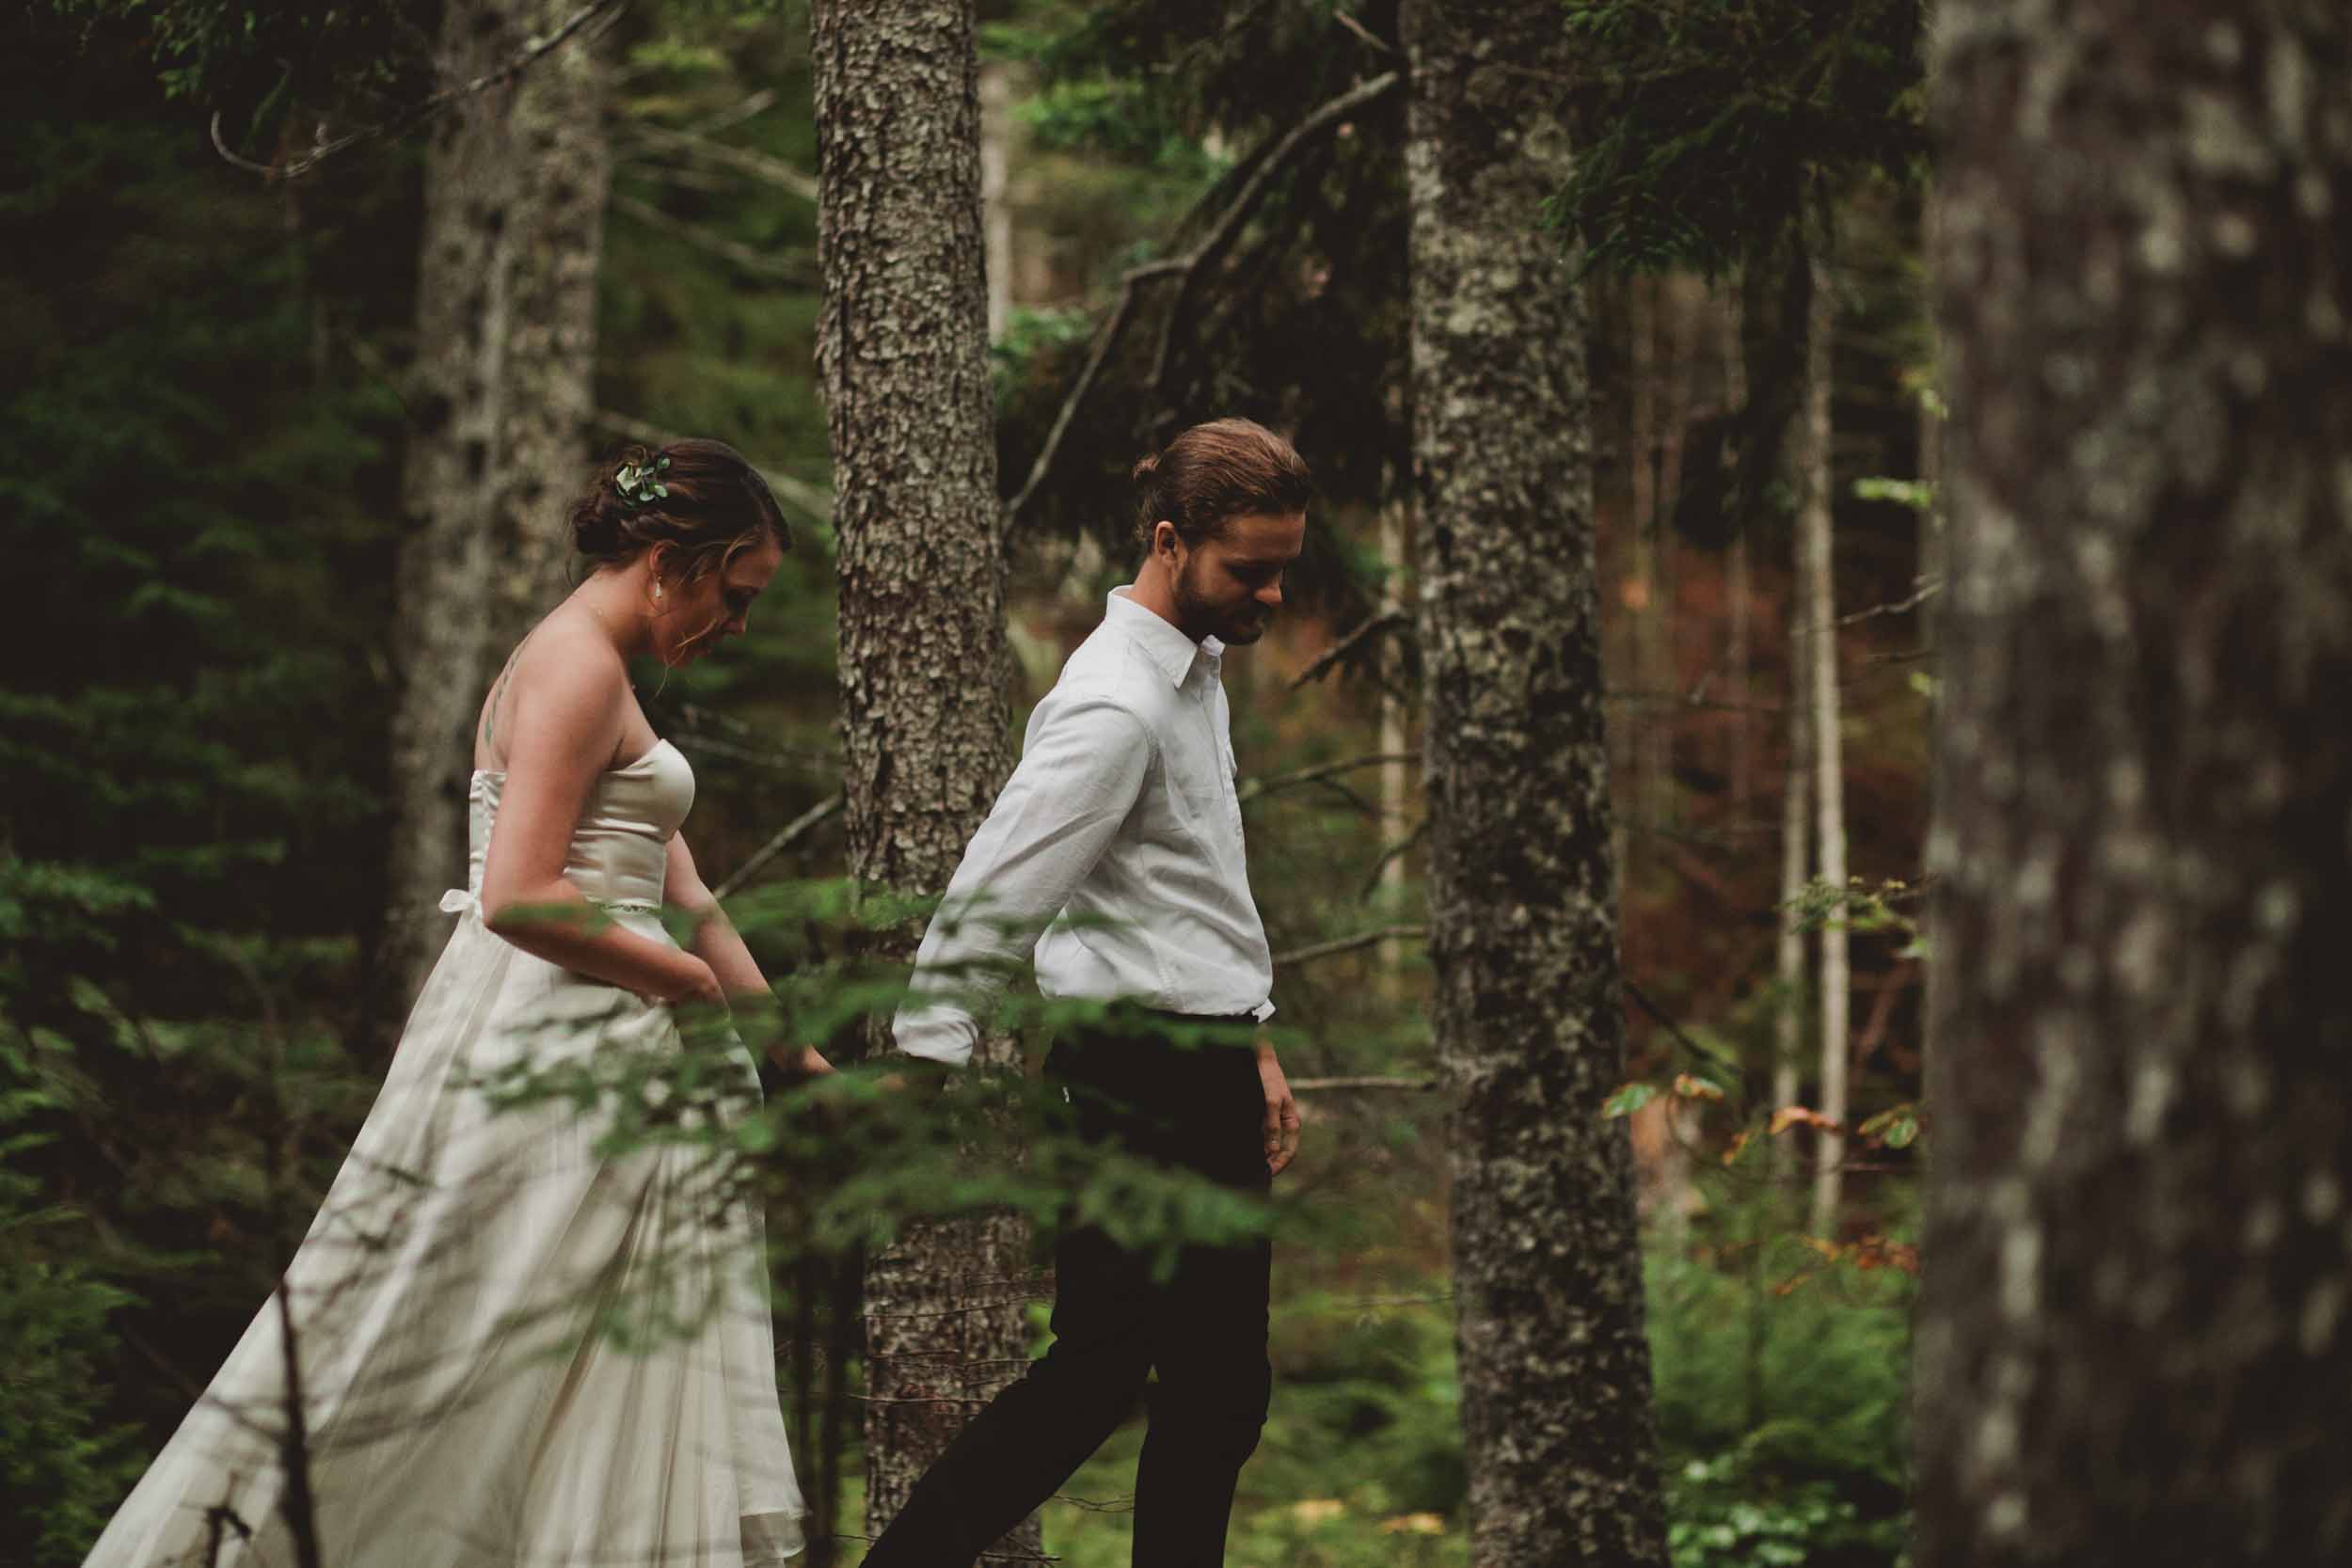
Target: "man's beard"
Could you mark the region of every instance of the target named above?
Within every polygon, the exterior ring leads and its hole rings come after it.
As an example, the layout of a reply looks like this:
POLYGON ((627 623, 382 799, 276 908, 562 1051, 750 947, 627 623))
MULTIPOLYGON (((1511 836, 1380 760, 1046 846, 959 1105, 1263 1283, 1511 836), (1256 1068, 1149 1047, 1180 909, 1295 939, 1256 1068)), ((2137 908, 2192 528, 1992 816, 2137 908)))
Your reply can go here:
POLYGON ((1254 641, 1263 626, 1252 605, 1220 605, 1200 593, 1192 579, 1196 556, 1176 575, 1171 592, 1179 627, 1196 641, 1212 634, 1228 643, 1254 641))

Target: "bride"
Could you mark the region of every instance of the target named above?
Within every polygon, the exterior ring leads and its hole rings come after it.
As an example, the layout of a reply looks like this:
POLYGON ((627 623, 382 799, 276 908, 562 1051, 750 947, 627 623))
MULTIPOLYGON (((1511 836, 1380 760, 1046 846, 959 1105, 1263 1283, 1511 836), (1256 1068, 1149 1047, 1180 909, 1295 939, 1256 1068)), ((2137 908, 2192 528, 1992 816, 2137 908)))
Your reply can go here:
MULTIPOLYGON (((790 541, 767 483, 730 446, 684 439, 609 465, 570 517, 575 546, 594 569, 517 646, 482 707, 469 784, 469 879, 440 904, 460 917, 407 1022, 382 1091, 278 1289, 96 1544, 86 1568, 318 1562, 328 1568, 767 1568, 801 1551, 804 1511, 778 1407, 758 1211, 715 1177, 707 1135, 614 1146, 603 1100, 486 1093, 538 1072, 590 1085, 644 1080, 648 1103, 681 1084, 684 1126, 751 1115, 759 1096, 753 1058, 729 1030, 717 1073, 695 1071, 671 1006, 768 992, 747 947, 706 888, 679 829, 695 787, 688 759, 651 730, 627 678, 627 660, 648 654, 677 668, 739 634, 790 541), (665 903, 695 921, 682 948, 657 916, 665 903)), ((784 1058, 803 1073, 832 1070, 812 1048, 784 1058)))

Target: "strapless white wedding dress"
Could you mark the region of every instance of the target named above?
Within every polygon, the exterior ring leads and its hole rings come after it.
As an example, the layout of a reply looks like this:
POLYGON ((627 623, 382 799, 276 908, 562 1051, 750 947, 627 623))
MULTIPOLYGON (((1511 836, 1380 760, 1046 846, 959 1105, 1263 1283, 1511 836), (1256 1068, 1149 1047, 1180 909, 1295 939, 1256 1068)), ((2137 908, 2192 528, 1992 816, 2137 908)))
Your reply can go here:
MULTIPOLYGON (((613 1101, 595 1095, 498 1109, 481 1081, 531 1069, 609 1085, 677 1067, 682 1040, 668 1009, 522 952, 484 927, 478 898, 503 775, 477 771, 471 780, 469 883, 442 901, 460 919, 410 1016, 379 1096, 278 1288, 92 1549, 87 1568, 292 1565, 282 1446, 289 1410, 281 1306, 292 1312, 320 1560, 331 1568, 765 1568, 800 1551, 803 1513, 778 1402, 758 1212, 729 1195, 723 1173, 688 1135, 613 1153, 601 1145, 613 1101)), ((566 877, 616 920, 659 942, 667 845, 693 800, 691 766, 668 741, 598 780, 573 836, 566 877)), ((678 1126, 733 1119, 757 1102, 753 1059, 736 1041, 715 1077, 676 1101, 678 1126)))

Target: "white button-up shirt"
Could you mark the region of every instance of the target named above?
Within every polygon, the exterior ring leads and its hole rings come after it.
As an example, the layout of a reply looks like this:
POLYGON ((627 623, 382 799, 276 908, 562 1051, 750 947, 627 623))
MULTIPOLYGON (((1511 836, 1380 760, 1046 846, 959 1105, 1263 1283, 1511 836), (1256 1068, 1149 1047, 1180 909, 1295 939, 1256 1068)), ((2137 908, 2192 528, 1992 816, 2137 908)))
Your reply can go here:
POLYGON ((964 853, 917 953, 909 998, 893 1022, 896 1043, 908 1054, 963 1064, 980 1033, 976 1019, 1032 938, 1038 989, 1049 999, 1123 999, 1186 1014, 1270 1017, 1271 953, 1248 887, 1227 701, 1218 676, 1223 644, 1210 637, 1198 643, 1120 588, 1111 591, 1103 623, 1068 658, 1056 685, 1030 715, 1021 761, 964 853))

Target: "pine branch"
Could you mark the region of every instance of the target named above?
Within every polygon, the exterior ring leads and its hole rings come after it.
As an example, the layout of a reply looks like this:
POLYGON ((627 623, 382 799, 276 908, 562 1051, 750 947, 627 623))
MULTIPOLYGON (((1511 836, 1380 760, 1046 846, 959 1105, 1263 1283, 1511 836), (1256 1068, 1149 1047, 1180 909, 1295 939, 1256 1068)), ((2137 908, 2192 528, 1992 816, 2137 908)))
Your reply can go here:
MULTIPOLYGON (((1262 198, 1271 175, 1313 135, 1399 85, 1401 74, 1391 71, 1349 91, 1316 109, 1257 160, 1257 167, 1200 244, 1184 256, 1159 261, 1132 269, 1120 277, 1118 301, 1095 341, 1081 373, 1063 401, 1043 445, 1021 488, 1004 508, 1003 526, 1008 531, 1047 479, 1069 429, 1132 317, 1138 286, 1174 276, 1179 281, 1178 297, 1170 306, 1170 324, 1181 312, 1196 271, 1218 255, 1262 198)), ((1168 329, 1165 326, 1155 355, 1151 383, 1157 391, 1168 349, 1168 329)))
POLYGON ((348 148, 380 137, 397 137, 434 114, 468 97, 516 79, 526 69, 600 18, 616 17, 628 0, 594 0, 544 39, 538 40, 495 70, 430 96, 400 114, 317 145, 310 153, 285 166, 264 165, 239 155, 227 146, 222 130, 222 112, 215 110, 210 120, 210 137, 218 155, 230 165, 268 179, 290 180, 302 176, 348 148))

